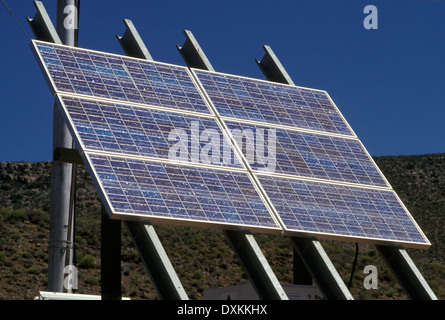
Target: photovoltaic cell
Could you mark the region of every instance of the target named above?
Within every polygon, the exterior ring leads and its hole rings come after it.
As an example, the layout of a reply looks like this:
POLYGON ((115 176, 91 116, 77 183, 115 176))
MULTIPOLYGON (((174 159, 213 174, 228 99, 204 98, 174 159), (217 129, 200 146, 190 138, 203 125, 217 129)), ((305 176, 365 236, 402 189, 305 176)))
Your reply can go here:
POLYGON ((352 239, 368 239, 415 243, 426 245, 430 244, 392 190, 380 190, 291 179, 273 176, 257 175, 268 196, 284 224, 287 231, 293 232, 314 233, 329 236, 348 237, 352 239))
POLYGON ((59 96, 59 100, 65 115, 72 124, 75 134, 78 138, 78 144, 84 151, 109 152, 131 156, 148 157, 206 164, 219 165, 241 168, 240 162, 233 159, 237 156, 233 153, 228 155, 232 161, 223 162, 223 148, 230 148, 229 143, 218 126, 215 119, 140 107, 118 103, 113 103, 67 96, 59 96))
POLYGON ((192 70, 199 80, 206 93, 217 110, 220 116, 243 120, 249 120, 313 130, 345 135, 355 136, 335 106, 325 92, 259 80, 194 69, 192 70))
POLYGON ((187 68, 183 67, 99 52, 71 47, 33 41, 35 49, 39 56, 39 60, 43 65, 55 91, 80 94, 90 96, 170 108, 209 114, 209 110, 190 76, 187 68))
POLYGON ((253 170, 255 170, 313 178, 368 185, 384 187, 390 187, 377 168, 373 161, 364 149, 361 143, 356 139, 350 139, 263 126, 230 121, 225 121, 226 124, 253 170))
POLYGON ((246 173, 156 162, 145 161, 128 158, 122 158, 93 154, 88 154, 87 158, 94 170, 94 174, 110 204, 114 215, 118 216, 143 217, 154 220, 181 220, 185 221, 240 226, 252 226, 256 228, 274 229, 278 230, 278 226, 270 214, 246 173))

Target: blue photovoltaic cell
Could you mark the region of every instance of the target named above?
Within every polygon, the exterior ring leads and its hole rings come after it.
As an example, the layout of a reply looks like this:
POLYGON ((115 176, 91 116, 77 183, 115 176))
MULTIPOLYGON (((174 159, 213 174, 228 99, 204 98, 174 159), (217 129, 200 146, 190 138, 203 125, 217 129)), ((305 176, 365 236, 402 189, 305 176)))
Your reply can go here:
POLYGON ((128 105, 72 97, 60 96, 59 98, 63 103, 65 112, 73 124, 80 140, 80 144, 85 150, 94 151, 103 151, 145 157, 153 157, 165 159, 235 167, 241 168, 240 162, 234 160, 235 156, 233 152, 228 153, 223 151, 231 149, 227 140, 219 128, 215 119, 182 114, 175 112, 169 112, 128 105))
POLYGON ((193 70, 219 114, 224 117, 228 117, 243 120, 250 120, 295 127, 304 129, 308 129, 352 136, 354 135, 334 104, 330 100, 325 92, 253 79, 193 69, 193 70))
POLYGON ((246 173, 170 164, 132 159, 126 159, 100 155, 90 154, 88 156, 95 171, 97 180, 101 185, 113 209, 113 214, 122 215, 140 215, 149 218, 182 220, 270 228, 278 228, 246 173))
POLYGON ((56 91, 80 94, 96 97, 125 101, 209 114, 210 112, 189 74, 187 68, 183 67, 104 53, 71 47, 33 41, 40 58, 39 61, 44 65, 56 91))
POLYGON ((319 233, 355 238, 380 239, 398 242, 412 242, 426 245, 430 244, 420 231, 409 214, 403 207, 392 190, 379 190, 314 182, 261 175, 257 176, 288 231, 319 233))
POLYGON ((389 187, 387 183, 361 144, 357 139, 349 139, 262 126, 229 121, 225 121, 227 126, 252 169, 274 173, 294 175, 303 177, 323 179, 367 185, 389 187))

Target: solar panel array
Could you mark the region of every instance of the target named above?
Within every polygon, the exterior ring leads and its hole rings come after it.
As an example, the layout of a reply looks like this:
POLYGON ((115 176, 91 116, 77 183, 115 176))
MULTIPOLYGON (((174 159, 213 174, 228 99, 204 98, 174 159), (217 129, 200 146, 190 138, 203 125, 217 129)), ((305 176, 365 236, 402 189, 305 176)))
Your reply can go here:
POLYGON ((201 225, 229 228, 237 227, 254 231, 292 235, 310 235, 322 238, 357 240, 402 244, 411 247, 428 247, 429 242, 395 193, 327 93, 323 91, 280 84, 238 76, 200 70, 42 42, 33 41, 33 47, 86 165, 110 215, 117 218, 156 222, 201 225))

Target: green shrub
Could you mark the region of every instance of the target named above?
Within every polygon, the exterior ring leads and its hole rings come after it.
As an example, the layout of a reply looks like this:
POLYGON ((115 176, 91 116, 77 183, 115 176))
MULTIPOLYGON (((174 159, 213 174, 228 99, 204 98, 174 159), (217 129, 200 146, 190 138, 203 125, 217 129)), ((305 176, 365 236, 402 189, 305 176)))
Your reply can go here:
POLYGON ((28 273, 36 275, 40 273, 40 272, 36 266, 30 266, 28 269, 28 273))
POLYGON ((26 220, 25 219, 25 211, 21 209, 14 210, 7 208, 1 208, 0 211, 0 222, 2 221, 13 222, 11 223, 22 221, 26 220))
POLYGON ((78 264, 80 268, 91 269, 95 267, 96 265, 96 258, 93 256, 89 254, 86 255, 80 258, 78 264))
POLYGON ((49 225, 49 219, 50 221, 49 214, 41 210, 30 210, 25 213, 25 216, 31 223, 42 226, 46 226, 49 225))
POLYGON ((6 254, 2 251, 0 251, 0 263, 1 263, 3 264, 6 260, 6 254))

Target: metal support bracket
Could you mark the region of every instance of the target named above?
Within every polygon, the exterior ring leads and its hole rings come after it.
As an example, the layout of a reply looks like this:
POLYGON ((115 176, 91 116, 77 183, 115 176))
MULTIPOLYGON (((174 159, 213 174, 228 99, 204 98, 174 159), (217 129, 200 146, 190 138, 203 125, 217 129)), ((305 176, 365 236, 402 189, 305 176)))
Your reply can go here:
POLYGON ((385 261, 390 268, 409 297, 414 300, 437 300, 436 296, 406 251, 406 250, 394 247, 376 245, 377 249, 382 255, 385 261))
POLYGON ((126 55, 133 57, 137 57, 143 59, 149 60, 153 60, 149 52, 131 20, 125 19, 123 21, 126 26, 126 30, 122 36, 115 35, 126 55))
POLYGON ((76 149, 65 148, 61 147, 56 147, 54 150, 53 159, 54 161, 66 163, 76 164, 80 164, 80 165, 84 164, 83 160, 79 153, 76 149))
POLYGON ((261 60, 255 59, 255 61, 263 73, 267 80, 275 82, 289 84, 294 86, 294 83, 271 48, 270 46, 264 45, 265 54, 261 60))
POLYGON ((61 40, 42 2, 38 1, 33 1, 37 11, 35 16, 33 19, 26 17, 27 20, 33 32, 34 36, 38 39, 43 41, 52 42, 58 44, 62 44, 61 40))
MULTIPOLYGON (((289 300, 285 292, 263 254, 255 239, 251 234, 246 232, 224 230, 225 233, 230 242, 232 247, 239 258, 244 269, 251 281, 259 297, 263 299, 289 300)), ((177 45, 178 50, 182 56, 186 64, 190 67, 198 68, 211 71, 215 71, 193 35, 191 31, 185 30, 184 33, 187 39, 182 47, 177 45)))
POLYGON ((345 284, 327 255, 321 245, 320 242, 312 239, 292 237, 292 241, 295 249, 296 249, 302 260, 313 277, 318 287, 322 292, 325 299, 332 300, 353 300, 353 298, 345 284))
POLYGON ((287 300, 288 298, 284 290, 269 265, 266 259, 252 234, 245 232, 226 230, 225 234, 230 242, 232 247, 240 260, 244 270, 246 270, 254 288, 259 297, 264 300, 287 300))
POLYGON ((186 40, 183 46, 175 45, 186 63, 190 68, 194 68, 206 70, 211 71, 215 71, 213 67, 198 43, 195 38, 191 31, 187 30, 183 30, 186 37, 186 40))

